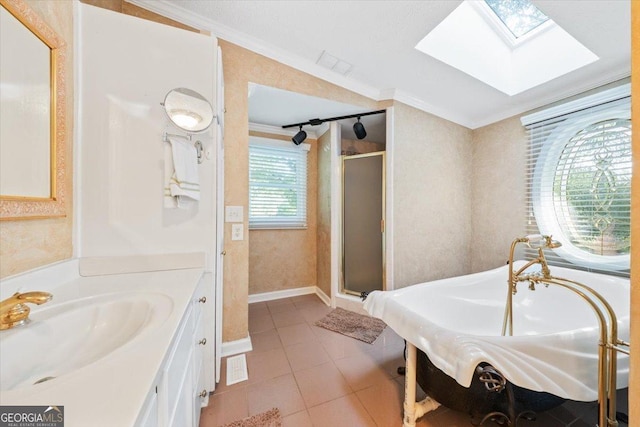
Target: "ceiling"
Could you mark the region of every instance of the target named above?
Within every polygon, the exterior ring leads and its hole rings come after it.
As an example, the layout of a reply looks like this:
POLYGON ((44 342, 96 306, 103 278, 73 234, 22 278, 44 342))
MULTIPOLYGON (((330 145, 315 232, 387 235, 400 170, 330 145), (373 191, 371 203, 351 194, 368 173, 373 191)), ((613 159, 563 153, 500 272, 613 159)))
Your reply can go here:
MULTIPOLYGON (((270 126, 279 129, 284 125, 306 122, 314 118, 324 119, 369 112, 367 110, 357 106, 337 102, 321 98, 309 96, 262 85, 252 84, 249 89, 248 115, 250 123, 270 126)), ((370 142, 385 143, 386 139, 386 114, 379 114, 366 116, 361 118, 367 134, 365 140, 370 142)), ((341 127, 341 135, 343 139, 356 139, 353 128, 356 118, 337 121, 341 127)), ((306 125, 303 130, 315 132, 317 138, 321 132, 322 127, 306 125)), ((289 128, 293 136, 299 128, 289 128)))
MULTIPOLYGON (((219 37, 371 98, 379 100, 391 98, 473 129, 539 107, 630 75, 630 0, 594 0, 577 2, 573 0, 532 0, 539 9, 601 59, 591 64, 513 96, 507 95, 478 80, 415 49, 415 45, 462 2, 455 0, 406 1, 345 1, 317 0, 282 1, 126 0, 135 4, 197 28, 204 29, 219 37), (315 64, 324 51, 351 65, 351 70, 346 76, 315 64)), ((463 32, 460 37, 474 37, 463 32)))

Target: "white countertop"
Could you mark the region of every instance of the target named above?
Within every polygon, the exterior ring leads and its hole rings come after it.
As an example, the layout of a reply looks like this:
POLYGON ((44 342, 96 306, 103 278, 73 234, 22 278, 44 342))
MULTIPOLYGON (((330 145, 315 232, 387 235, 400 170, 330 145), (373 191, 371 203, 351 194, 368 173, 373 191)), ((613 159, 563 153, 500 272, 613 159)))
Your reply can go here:
POLYGON ((133 426, 149 392, 153 385, 182 318, 203 273, 203 269, 184 269, 178 270, 147 272, 76 278, 48 289, 54 296, 52 301, 41 306, 32 306, 32 315, 53 306, 77 299, 120 292, 151 291, 167 295, 173 301, 173 308, 167 319, 159 327, 140 336, 97 361, 53 380, 23 388, 0 392, 0 405, 53 405, 64 406, 65 427, 121 427, 133 426))

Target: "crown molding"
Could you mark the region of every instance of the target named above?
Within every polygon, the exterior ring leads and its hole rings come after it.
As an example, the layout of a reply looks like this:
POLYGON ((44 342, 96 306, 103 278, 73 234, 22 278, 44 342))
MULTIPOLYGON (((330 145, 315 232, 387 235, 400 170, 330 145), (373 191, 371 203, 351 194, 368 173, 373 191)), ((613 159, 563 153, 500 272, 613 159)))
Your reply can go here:
POLYGON ((631 84, 627 83, 619 86, 590 95, 571 101, 537 111, 522 117, 520 122, 525 126, 538 122, 570 113, 597 105, 623 98, 631 96, 631 84))
POLYGON ((125 0, 125 2, 129 3, 186 25, 196 29, 210 31, 215 22, 165 0, 125 0))
POLYGON ((261 40, 247 35, 230 27, 199 15, 167 0, 124 0, 127 2, 197 29, 208 31, 214 36, 232 43, 274 60, 310 75, 376 101, 393 100, 403 103, 420 110, 468 127, 467 123, 469 120, 455 112, 449 111, 433 105, 397 89, 388 89, 382 90, 349 77, 343 76, 311 62, 304 58, 268 44, 261 40))
POLYGON ((230 27, 199 15, 180 6, 165 0, 124 0, 127 2, 148 10, 197 29, 209 31, 214 36, 230 42, 311 75, 361 95, 379 101, 380 90, 372 86, 344 76, 313 63, 306 59, 269 44, 261 40, 245 34, 230 27))
MULTIPOLYGON (((380 89, 348 77, 343 76, 318 65, 306 59, 266 43, 260 39, 249 36, 235 29, 199 15, 167 0, 124 0, 127 2, 194 28, 210 32, 213 36, 227 41, 291 67, 305 73, 376 101, 390 100, 397 101, 422 111, 466 127, 472 130, 527 112, 615 81, 629 76, 631 71, 609 73, 577 89, 569 90, 557 93, 550 97, 541 98, 521 106, 505 110, 497 114, 478 120, 472 117, 465 116, 455 111, 436 106, 399 89, 380 89)), ((324 134, 316 131, 318 135, 324 134)))
POLYGON ((464 116, 447 110, 429 103, 406 92, 398 89, 386 89, 380 92, 384 100, 393 100, 404 104, 422 111, 436 116, 455 123, 465 127, 473 129, 471 120, 464 116))
POLYGON ((274 135, 293 137, 299 130, 287 129, 283 129, 282 127, 270 125, 249 122, 249 126, 248 127, 249 131, 256 132, 264 133, 274 135))
POLYGON ((568 88, 564 91, 558 92, 551 96, 536 99, 536 100, 523 105, 502 111, 499 113, 485 118, 481 120, 476 120, 472 121, 470 128, 475 129, 479 128, 519 115, 529 115, 534 114, 536 110, 581 94, 630 77, 631 69, 621 72, 614 72, 602 75, 581 86, 572 88, 568 88))

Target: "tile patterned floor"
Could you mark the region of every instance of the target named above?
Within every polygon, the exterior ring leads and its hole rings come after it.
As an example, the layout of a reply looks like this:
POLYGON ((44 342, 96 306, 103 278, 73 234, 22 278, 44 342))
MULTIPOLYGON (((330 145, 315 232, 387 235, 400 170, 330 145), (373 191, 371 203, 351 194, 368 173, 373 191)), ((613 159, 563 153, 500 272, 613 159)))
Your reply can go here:
MULTIPOLYGON (((386 328, 379 338, 370 345, 315 326, 314 322, 324 316, 331 310, 313 294, 249 305, 249 330, 254 350, 246 355, 250 380, 229 386, 225 383, 226 361, 223 360, 221 381, 210 400, 209 406, 202 411, 200 427, 215 427, 277 407, 283 413, 283 427, 376 427, 398 427, 402 426, 403 378, 397 375, 396 368, 404 365, 403 356, 404 342, 390 328, 386 328)), ((570 402, 556 409, 540 414, 535 422, 524 421, 518 422, 518 427, 585 427, 595 425, 596 404, 570 402)), ((469 415, 441 407, 419 420, 418 427, 471 427, 469 415)), ((626 409, 626 392, 620 392, 619 408, 626 409)))

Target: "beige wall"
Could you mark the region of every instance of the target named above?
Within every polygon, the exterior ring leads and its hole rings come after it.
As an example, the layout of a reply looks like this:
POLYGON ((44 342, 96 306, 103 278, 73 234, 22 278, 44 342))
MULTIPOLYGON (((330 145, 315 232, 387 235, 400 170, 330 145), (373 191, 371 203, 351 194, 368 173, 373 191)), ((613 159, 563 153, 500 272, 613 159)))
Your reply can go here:
POLYGON ((470 248, 471 258, 471 273, 494 268, 504 265, 508 259, 509 248, 513 239, 524 234, 525 203, 526 193, 525 169, 527 145, 526 133, 517 116, 473 131, 473 154, 471 170, 472 199, 472 235, 470 248))
MULTIPOLYGON (((377 109, 379 103, 294 69, 223 40, 219 40, 222 50, 225 81, 225 204, 243 206, 246 213, 248 208, 248 86, 250 82, 360 106, 366 109, 377 109)), ((249 239, 242 241, 230 241, 230 225, 225 226, 225 246, 226 252, 224 274, 224 310, 223 341, 227 342, 245 338, 248 330, 248 309, 250 249, 248 225, 245 214, 245 234, 249 239)))
POLYGON ((363 154, 373 152, 381 151, 385 151, 385 144, 372 142, 363 140, 359 140, 341 139, 341 151, 343 155, 363 154))
POLYGON ((66 217, 61 218, 8 221, 0 221, 0 277, 5 277, 72 257, 73 203, 73 127, 74 109, 73 105, 74 95, 73 56, 74 50, 73 27, 73 3, 53 0, 27 0, 26 2, 66 43, 65 73, 66 87, 66 104, 64 108, 66 116, 65 131, 65 166, 66 174, 65 193, 66 217))
POLYGON ((472 133, 469 129, 397 102, 394 106, 393 174, 394 198, 393 206, 394 226, 394 282, 396 288, 435 279, 467 274, 470 268, 469 255, 469 246, 471 235, 471 193, 472 133))
MULTIPOLYGON (((472 132, 466 128, 400 103, 394 103, 395 112, 393 160, 394 164, 394 258, 395 263, 394 280, 396 288, 429 280, 468 273, 470 264, 468 244, 471 234, 470 210, 471 206, 471 188, 472 132)), ((318 144, 318 213, 317 250, 317 286, 330 296, 330 178, 329 133, 320 138, 318 144)), ((265 256, 261 249, 275 251, 278 245, 274 240, 269 239, 273 244, 254 250, 254 241, 250 242, 250 262, 249 271, 253 271, 254 256, 265 256)), ((275 283, 288 280, 286 272, 273 270, 274 278, 270 279, 275 283)), ((250 293, 253 293, 253 277, 249 273, 250 293)), ((261 232, 252 232, 250 238, 259 237, 261 232)), ((286 240, 281 245, 290 250, 286 240)), ((280 289, 273 287, 264 291, 280 289)), ((226 147, 229 157, 229 142, 226 147)), ((229 91, 228 81, 225 90, 229 91)))
POLYGON ((127 2, 124 0, 79 0, 83 3, 102 8, 148 20, 172 26, 191 31, 198 32, 198 30, 175 21, 127 2))
MULTIPOLYGON (((317 159, 317 141, 309 138, 304 141, 312 146, 308 154, 307 211, 307 228, 303 230, 262 230, 249 230, 249 295, 261 293, 316 285, 316 232, 318 172, 317 159)), ((290 141, 288 137, 255 132, 249 132, 250 136, 262 137, 290 141)))
MULTIPOLYGON (((640 134, 637 130, 632 133, 633 171, 632 198, 631 285, 631 355, 630 388, 629 399, 631 426, 640 424, 640 134)), ((632 1, 632 8, 632 123, 640 124, 640 2, 632 1)))
POLYGON ((331 159, 330 155, 331 151, 331 132, 329 130, 318 139, 317 146, 318 179, 317 212, 317 287, 328 296, 331 297, 331 205, 331 159))

